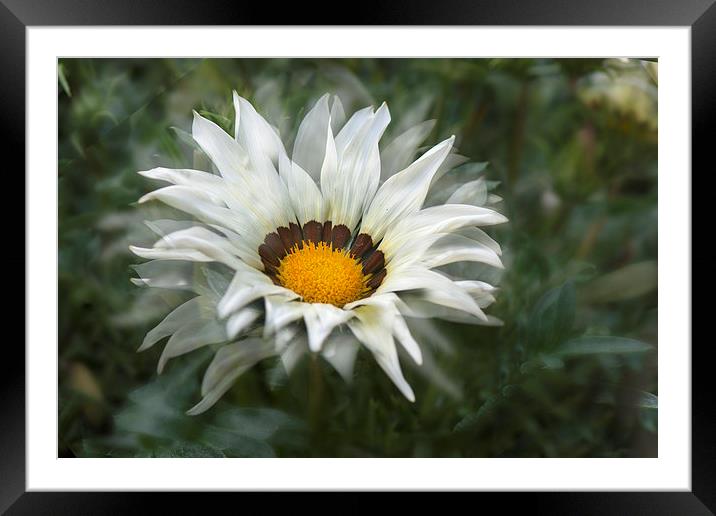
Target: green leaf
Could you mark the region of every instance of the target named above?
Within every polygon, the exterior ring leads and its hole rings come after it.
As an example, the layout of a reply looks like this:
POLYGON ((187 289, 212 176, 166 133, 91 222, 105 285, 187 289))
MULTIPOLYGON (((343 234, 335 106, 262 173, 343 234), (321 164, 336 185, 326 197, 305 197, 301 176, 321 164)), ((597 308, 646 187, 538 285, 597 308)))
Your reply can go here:
POLYGON ((217 415, 216 422, 218 426, 232 430, 237 433, 244 436, 259 440, 265 440, 269 439, 273 436, 281 429, 286 427, 291 428, 301 426, 299 422, 285 413, 277 410, 261 408, 235 408, 223 412, 217 415))
MULTIPOLYGON (((170 367, 167 371, 150 383, 132 392, 128 396, 130 403, 115 416, 115 423, 118 430, 125 433, 139 434, 154 439, 179 441, 187 439, 193 434, 195 421, 185 415, 186 408, 190 406, 199 387, 197 371, 206 361, 198 356, 178 361, 174 367, 170 367)), ((201 353, 205 358, 207 353, 201 353)))
POLYGON ((160 447, 150 453, 149 457, 166 458, 220 458, 226 456, 221 451, 213 447, 200 444, 185 442, 179 442, 171 445, 160 447))
POLYGON ((559 287, 549 290, 537 303, 532 313, 528 330, 530 339, 536 349, 547 350, 553 349, 567 338, 574 324, 576 302, 574 284, 569 281, 559 287))
POLYGON ((455 425, 453 432, 462 432, 473 428, 487 415, 492 412, 495 407, 499 402, 502 399, 498 397, 492 397, 487 400, 478 410, 467 415, 455 425))
POLYGON ((78 457, 132 457, 136 455, 136 450, 141 448, 137 434, 122 434, 82 439, 80 448, 76 450, 78 457))
POLYGON ((585 300, 595 303, 605 303, 633 299, 648 294, 657 288, 658 280, 658 269, 656 261, 646 261, 628 265, 624 267, 595 279, 585 286, 583 292, 585 300))
POLYGON ((654 349, 651 345, 634 339, 621 337, 607 336, 583 336, 566 342, 555 354, 562 356, 571 356, 597 354, 619 354, 642 353, 654 349))
POLYGON ((238 431, 209 425, 205 428, 200 439, 204 443, 209 446, 221 450, 226 456, 233 457, 275 457, 275 453, 272 447, 263 440, 256 439, 243 435, 238 431))

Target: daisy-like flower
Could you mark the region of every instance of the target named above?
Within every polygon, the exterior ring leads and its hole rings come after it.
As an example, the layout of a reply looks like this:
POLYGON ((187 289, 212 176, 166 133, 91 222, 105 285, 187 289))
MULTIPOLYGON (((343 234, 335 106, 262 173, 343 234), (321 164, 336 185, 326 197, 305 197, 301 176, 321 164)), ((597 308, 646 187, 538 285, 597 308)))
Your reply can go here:
POLYGON ((130 247, 135 254, 153 261, 137 266, 141 285, 190 289, 200 295, 179 306, 146 336, 140 351, 170 335, 159 362, 160 373, 168 359, 209 344, 221 344, 204 376, 201 401, 187 412, 195 415, 212 407, 242 373, 264 358, 279 355, 289 371, 304 352, 319 353, 348 380, 358 346, 364 345, 406 399, 414 401, 414 393, 402 374, 396 342, 418 366, 423 356, 405 318, 437 316, 488 325, 492 320, 481 310, 493 301, 494 287, 473 277, 457 277, 437 268, 460 262, 475 262, 501 268, 499 245, 478 227, 505 222, 505 217, 484 205, 490 200, 483 179, 453 184, 444 204, 425 207, 431 184, 463 159, 453 152, 454 135, 413 159, 432 126, 427 121, 402 133, 380 152, 379 142, 391 119, 387 105, 359 110, 346 121, 339 99, 324 95, 301 121, 290 158, 276 130, 244 99, 234 92, 235 130, 233 137, 195 111, 192 138, 215 165, 217 173, 186 169, 155 168, 139 174, 172 184, 145 195, 139 202, 157 200, 194 217, 188 221, 161 220, 147 223, 161 238, 150 248, 130 247))

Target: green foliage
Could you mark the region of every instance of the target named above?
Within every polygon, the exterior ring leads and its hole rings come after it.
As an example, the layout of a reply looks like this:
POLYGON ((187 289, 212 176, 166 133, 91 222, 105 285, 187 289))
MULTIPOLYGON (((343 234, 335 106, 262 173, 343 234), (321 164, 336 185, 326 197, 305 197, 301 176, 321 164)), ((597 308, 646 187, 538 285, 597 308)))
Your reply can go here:
POLYGON ((180 457, 276 457, 274 446, 282 446, 287 450, 305 445, 305 429, 302 422, 280 411, 267 408, 250 409, 223 403, 216 410, 197 418, 188 417, 185 412, 199 388, 198 369, 206 366, 207 354, 202 359, 186 361, 185 367, 175 367, 154 381, 128 394, 128 402, 114 417, 115 434, 123 440, 99 438, 85 440, 83 444, 84 455, 92 456, 99 450, 103 450, 105 456, 180 457))
POLYGON ((543 350, 550 350, 564 341, 573 327, 575 316, 575 290, 572 281, 550 290, 538 300, 532 313, 529 324, 530 345, 536 349, 543 350))
POLYGON ((604 457, 657 455, 657 155, 656 96, 658 64, 636 60, 592 59, 350 59, 317 59, 65 59, 58 65, 59 125, 59 456, 245 457, 284 456, 604 457), (489 231, 503 247, 504 274, 488 271, 501 281, 496 303, 486 311, 505 322, 501 327, 479 327, 439 321, 435 337, 422 343, 434 351, 438 379, 428 379, 406 359, 401 360, 418 399, 413 405, 401 397, 367 352, 359 352, 353 381, 347 384, 324 362, 304 359, 288 377, 278 362, 265 361, 244 375, 221 402, 202 416, 188 417, 184 412, 198 401, 200 377, 212 354, 207 349, 173 360, 159 377, 155 368, 162 344, 138 354, 144 334, 187 295, 176 291, 149 296, 128 281, 137 262, 127 251, 128 244, 146 238, 135 202, 152 186, 135 172, 156 166, 210 168, 189 136, 193 109, 233 132, 232 88, 248 98, 286 135, 292 135, 307 105, 327 90, 342 95, 347 111, 388 100, 396 133, 421 119, 436 119, 429 143, 457 134, 460 153, 488 166, 482 173, 504 200, 501 209, 511 221, 489 231))

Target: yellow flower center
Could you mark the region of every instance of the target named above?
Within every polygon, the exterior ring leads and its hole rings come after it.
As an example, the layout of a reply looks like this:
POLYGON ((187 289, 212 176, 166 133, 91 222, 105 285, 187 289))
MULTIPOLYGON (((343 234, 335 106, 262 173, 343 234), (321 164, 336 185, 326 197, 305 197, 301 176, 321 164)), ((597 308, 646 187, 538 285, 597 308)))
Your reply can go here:
POLYGON ((370 290, 366 285, 369 276, 364 276, 360 262, 350 256, 349 251, 342 249, 335 249, 329 244, 322 242, 317 244, 304 241, 301 250, 296 244, 280 262, 277 272, 277 277, 281 285, 297 293, 307 302, 332 304, 339 307, 361 298, 370 290))

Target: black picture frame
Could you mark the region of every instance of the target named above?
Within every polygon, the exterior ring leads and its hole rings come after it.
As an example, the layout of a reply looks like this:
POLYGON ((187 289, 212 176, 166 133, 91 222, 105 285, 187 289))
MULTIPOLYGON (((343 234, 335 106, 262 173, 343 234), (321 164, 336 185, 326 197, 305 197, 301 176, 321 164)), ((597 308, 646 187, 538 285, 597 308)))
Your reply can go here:
MULTIPOLYGON (((691 28, 692 120, 692 169, 701 164, 705 166, 716 117, 716 0, 612 0, 595 2, 587 0, 443 0, 439 2, 419 1, 386 5, 362 5, 353 16, 340 15, 340 20, 321 21, 327 25, 520 25, 583 26, 687 26, 691 28)), ((0 0, 0 63, 4 78, 0 82, 0 118, 5 129, 5 156, 18 156, 18 163, 5 171, 24 183, 17 171, 25 169, 24 153, 17 150, 25 147, 25 111, 27 103, 25 84, 26 32, 27 26, 70 25, 244 25, 318 24, 308 13, 341 11, 298 4, 253 4, 249 6, 227 1, 158 0, 143 2, 99 0, 0 0)), ((716 511, 716 407, 710 394, 710 362, 707 358, 710 341, 695 342, 692 352, 692 492, 625 492, 484 494, 508 509, 526 503, 548 514, 712 514, 716 511)), ((147 498, 160 497, 164 511, 172 510, 166 503, 188 509, 187 496, 174 494, 84 493, 25 492, 25 353, 15 339, 7 339, 4 351, 0 389, 4 403, 0 428, 0 511, 9 514, 123 514, 147 510, 147 498)), ((370 507, 372 494, 353 496, 359 499, 351 508, 370 507)), ((227 494, 223 497, 243 496, 244 502, 255 497, 244 494, 227 494)), ((15 256, 13 264, 20 266, 20 258, 15 256)), ((410 498, 423 504, 421 496, 410 498)))

